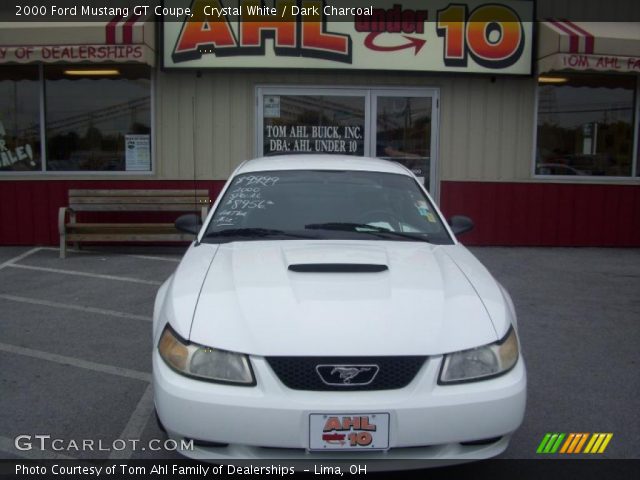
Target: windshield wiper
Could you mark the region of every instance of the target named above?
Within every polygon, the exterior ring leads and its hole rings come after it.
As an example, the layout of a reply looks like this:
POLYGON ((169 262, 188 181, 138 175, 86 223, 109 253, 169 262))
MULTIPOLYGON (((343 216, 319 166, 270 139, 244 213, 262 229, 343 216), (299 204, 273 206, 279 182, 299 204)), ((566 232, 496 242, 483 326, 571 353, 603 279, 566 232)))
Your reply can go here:
POLYGON ((305 229, 318 230, 333 230, 351 232, 363 233, 377 236, 383 238, 393 237, 425 242, 429 243, 428 236, 423 233, 419 233, 399 232, 391 230, 388 228, 367 224, 340 222, 331 222, 327 223, 323 223, 309 224, 305 225, 305 229))
POLYGON ((204 235, 203 239, 235 237, 260 238, 274 236, 280 236, 296 238, 316 238, 312 236, 291 232, 287 232, 282 230, 262 228, 230 228, 220 231, 210 232, 204 235))
POLYGON ((327 223, 319 223, 309 224, 305 225, 305 229, 320 230, 359 231, 359 229, 364 229, 368 231, 379 232, 392 232, 388 228, 382 227, 366 224, 357 223, 339 222, 329 222, 327 223))

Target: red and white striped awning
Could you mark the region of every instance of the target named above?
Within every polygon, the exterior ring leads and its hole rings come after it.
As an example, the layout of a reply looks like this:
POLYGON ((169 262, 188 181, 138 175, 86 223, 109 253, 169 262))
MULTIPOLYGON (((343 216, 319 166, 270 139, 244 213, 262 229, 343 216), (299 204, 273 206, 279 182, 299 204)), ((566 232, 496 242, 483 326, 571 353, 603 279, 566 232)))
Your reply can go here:
POLYGON ((565 20, 550 19, 539 24, 538 61, 538 73, 557 71, 599 71, 603 72, 640 73, 640 22, 576 22, 565 20))
POLYGON ((153 66, 155 62, 155 26, 153 21, 139 15, 131 15, 127 17, 117 16, 106 22, 0 22, 0 64, 57 63, 143 63, 153 66))

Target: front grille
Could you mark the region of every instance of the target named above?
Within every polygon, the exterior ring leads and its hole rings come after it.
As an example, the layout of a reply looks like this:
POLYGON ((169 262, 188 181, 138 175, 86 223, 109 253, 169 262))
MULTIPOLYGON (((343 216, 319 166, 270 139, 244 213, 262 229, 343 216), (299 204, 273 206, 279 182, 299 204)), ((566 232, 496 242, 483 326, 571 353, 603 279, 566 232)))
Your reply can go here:
POLYGON ((322 391, 368 391, 398 389, 407 386, 414 378, 426 360, 425 356, 394 356, 392 357, 266 357, 267 361, 282 383, 289 388, 297 390, 322 391), (354 385, 350 384, 336 385, 326 385, 315 368, 319 365, 377 365, 379 369, 377 374, 368 385, 354 385))

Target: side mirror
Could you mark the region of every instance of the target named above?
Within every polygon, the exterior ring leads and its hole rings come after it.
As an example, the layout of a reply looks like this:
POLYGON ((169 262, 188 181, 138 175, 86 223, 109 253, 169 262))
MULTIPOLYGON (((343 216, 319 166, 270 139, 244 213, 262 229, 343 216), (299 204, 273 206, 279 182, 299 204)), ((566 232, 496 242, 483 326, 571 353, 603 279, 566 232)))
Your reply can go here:
POLYGON ((199 215, 195 214, 186 214, 177 218, 174 224, 177 230, 187 233, 197 235, 199 231, 202 226, 201 220, 199 215))
POLYGON ((466 216, 459 215, 455 215, 448 220, 449 225, 450 225, 453 232, 456 236, 460 235, 473 229, 474 225, 472 219, 466 216))

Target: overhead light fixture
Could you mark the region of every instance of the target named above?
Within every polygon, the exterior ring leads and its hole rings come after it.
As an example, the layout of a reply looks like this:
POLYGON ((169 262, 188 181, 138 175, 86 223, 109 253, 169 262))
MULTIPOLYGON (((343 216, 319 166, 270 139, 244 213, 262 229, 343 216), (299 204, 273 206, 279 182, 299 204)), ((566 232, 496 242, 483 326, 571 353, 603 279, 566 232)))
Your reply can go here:
POLYGON ((566 77, 559 77, 545 76, 542 76, 538 77, 538 83, 552 84, 556 84, 565 83, 569 81, 570 80, 566 77))
POLYGON ((74 76, 111 76, 120 75, 120 71, 117 69, 67 69, 63 71, 65 75, 74 76))

